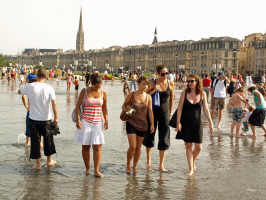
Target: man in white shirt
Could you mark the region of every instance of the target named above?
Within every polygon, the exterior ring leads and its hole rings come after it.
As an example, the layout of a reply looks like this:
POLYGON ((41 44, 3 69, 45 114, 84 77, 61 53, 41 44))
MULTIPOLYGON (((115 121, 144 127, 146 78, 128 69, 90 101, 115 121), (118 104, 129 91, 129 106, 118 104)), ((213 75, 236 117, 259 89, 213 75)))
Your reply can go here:
POLYGON ((253 84, 253 82, 252 78, 250 74, 249 73, 246 77, 246 86, 248 87, 253 84))
POLYGON ((225 106, 226 90, 226 79, 223 73, 221 72, 219 72, 218 75, 218 79, 215 79, 213 85, 213 98, 214 98, 211 104, 211 110, 212 118, 213 120, 215 115, 217 108, 218 110, 218 119, 217 128, 220 128, 220 125, 222 116, 222 112, 225 106))
POLYGON ((51 159, 51 155, 56 153, 55 146, 53 138, 53 135, 47 132, 47 126, 53 118, 53 122, 56 124, 58 123, 58 119, 57 112, 55 92, 53 88, 49 85, 45 83, 46 79, 46 71, 40 68, 37 73, 37 82, 31 83, 19 89, 19 94, 27 95, 30 103, 29 112, 29 125, 31 137, 31 148, 30 159, 36 159, 36 169, 41 169, 41 164, 40 160, 41 156, 40 151, 40 139, 43 135, 43 139, 44 153, 47 157, 47 166, 49 167, 55 165, 56 161, 51 159))
POLYGON ((172 82, 174 82, 175 78, 173 74, 170 72, 168 76, 168 79, 172 82))

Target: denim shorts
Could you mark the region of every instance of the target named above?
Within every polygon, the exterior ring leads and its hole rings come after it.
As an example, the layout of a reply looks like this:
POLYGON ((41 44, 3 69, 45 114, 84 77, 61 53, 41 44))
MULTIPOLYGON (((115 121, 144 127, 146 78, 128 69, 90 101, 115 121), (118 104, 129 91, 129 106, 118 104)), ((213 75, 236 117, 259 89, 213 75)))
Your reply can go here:
POLYGON ((235 107, 233 108, 232 109, 232 119, 235 121, 240 123, 242 119, 243 111, 243 109, 239 107, 235 107))

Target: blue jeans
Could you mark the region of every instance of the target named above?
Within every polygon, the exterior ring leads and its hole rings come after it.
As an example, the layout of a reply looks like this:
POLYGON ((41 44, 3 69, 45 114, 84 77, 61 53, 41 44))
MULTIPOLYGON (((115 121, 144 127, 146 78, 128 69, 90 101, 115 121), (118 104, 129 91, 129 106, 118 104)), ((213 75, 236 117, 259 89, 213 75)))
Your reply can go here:
POLYGON ((130 84, 130 90, 132 91, 136 91, 137 89, 136 81, 131 81, 130 84))

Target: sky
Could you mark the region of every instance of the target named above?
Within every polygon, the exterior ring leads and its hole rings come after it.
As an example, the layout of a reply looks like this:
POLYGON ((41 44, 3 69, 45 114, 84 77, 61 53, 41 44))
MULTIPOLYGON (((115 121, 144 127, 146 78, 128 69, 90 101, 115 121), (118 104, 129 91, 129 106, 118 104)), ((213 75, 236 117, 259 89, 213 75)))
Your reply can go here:
POLYGON ((66 50, 75 49, 76 36, 78 29, 80 8, 82 7, 83 11, 83 27, 85 35, 85 50, 107 48, 111 46, 123 46, 147 44, 151 44, 155 27, 157 27, 159 41, 184 40, 199 40, 202 38, 228 36, 234 37, 242 40, 246 35, 257 32, 266 33, 266 13, 265 11, 266 1, 262 0, 149 0, 1 0, 0 13, 0 54, 17 54, 22 52, 26 48, 58 48, 66 50))

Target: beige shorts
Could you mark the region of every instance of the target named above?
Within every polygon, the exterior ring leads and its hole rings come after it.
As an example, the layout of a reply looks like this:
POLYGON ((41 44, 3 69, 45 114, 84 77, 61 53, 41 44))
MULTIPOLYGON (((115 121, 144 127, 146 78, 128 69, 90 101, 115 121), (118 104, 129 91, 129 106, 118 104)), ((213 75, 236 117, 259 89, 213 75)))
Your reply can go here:
POLYGON ((218 98, 212 97, 211 105, 211 109, 216 109, 223 110, 225 106, 225 98, 218 98))

